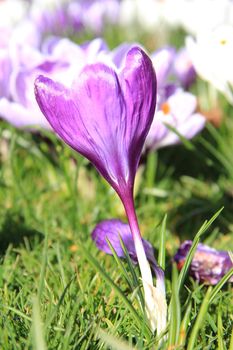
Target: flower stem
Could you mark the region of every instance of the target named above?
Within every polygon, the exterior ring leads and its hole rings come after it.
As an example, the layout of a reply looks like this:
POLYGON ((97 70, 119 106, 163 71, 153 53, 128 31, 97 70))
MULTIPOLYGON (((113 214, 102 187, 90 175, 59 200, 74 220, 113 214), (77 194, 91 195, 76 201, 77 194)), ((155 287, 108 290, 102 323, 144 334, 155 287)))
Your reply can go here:
POLYGON ((125 208, 126 213, 131 230, 133 237, 136 252, 141 273, 143 285, 144 287, 144 282, 145 282, 151 285, 153 284, 151 269, 148 261, 146 255, 143 245, 142 239, 135 210, 133 198, 128 198, 127 203, 123 203, 125 208))
MULTIPOLYGON (((157 336, 164 331, 166 327, 167 311, 167 307, 165 295, 165 289, 157 288, 153 286, 153 280, 150 265, 147 259, 142 240, 139 227, 134 205, 133 194, 131 193, 128 195, 121 196, 122 201, 125 208, 126 213, 130 227, 134 242, 138 261, 141 274, 145 298, 145 309, 146 313, 150 326, 151 330, 154 331, 157 327, 157 336)), ((162 274, 163 281, 158 280, 158 285, 164 285, 164 275, 162 274)))

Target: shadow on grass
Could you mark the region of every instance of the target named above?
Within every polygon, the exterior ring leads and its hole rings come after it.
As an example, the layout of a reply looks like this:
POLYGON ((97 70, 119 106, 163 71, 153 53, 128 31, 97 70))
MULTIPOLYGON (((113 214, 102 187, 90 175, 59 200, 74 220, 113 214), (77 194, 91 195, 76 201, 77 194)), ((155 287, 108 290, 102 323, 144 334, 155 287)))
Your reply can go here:
POLYGON ((25 220, 23 216, 18 213, 13 213, 9 211, 5 214, 2 224, 0 226, 0 255, 4 255, 9 245, 11 244, 15 247, 25 243, 25 237, 29 243, 35 240, 41 241, 45 237, 42 233, 34 229, 30 228, 25 224, 25 220))

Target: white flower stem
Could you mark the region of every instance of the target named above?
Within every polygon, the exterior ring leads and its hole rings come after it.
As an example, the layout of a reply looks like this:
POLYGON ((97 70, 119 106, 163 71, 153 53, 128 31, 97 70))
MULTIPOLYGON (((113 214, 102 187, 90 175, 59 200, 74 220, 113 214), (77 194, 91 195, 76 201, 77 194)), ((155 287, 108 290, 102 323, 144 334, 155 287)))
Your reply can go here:
MULTIPOLYGON (((141 274, 144 292, 145 300, 145 309, 146 313, 149 323, 150 327, 153 332, 157 329, 157 335, 164 331, 166 327, 167 311, 167 307, 165 295, 165 289, 164 292, 159 288, 153 287, 153 280, 150 265, 147 259, 143 244, 142 239, 140 232, 137 218, 134 205, 133 196, 127 196, 127 200, 123 201, 123 202, 127 216, 133 237, 134 242, 140 270, 141 274)), ((158 281, 158 285, 164 284, 164 280, 162 281, 158 281)))

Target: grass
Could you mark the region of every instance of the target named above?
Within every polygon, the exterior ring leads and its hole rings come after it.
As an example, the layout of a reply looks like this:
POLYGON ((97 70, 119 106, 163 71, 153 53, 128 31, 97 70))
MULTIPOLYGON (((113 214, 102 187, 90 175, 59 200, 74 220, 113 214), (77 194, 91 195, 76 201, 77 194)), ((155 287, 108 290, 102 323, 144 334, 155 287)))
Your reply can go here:
MULTIPOLYGON (((96 223, 103 219, 114 217, 125 217, 119 201, 110 188, 87 162, 51 135, 37 135, 15 130, 1 123, 1 151, 0 236, 1 263, 0 268, 0 302, 1 318, 0 349, 104 349, 110 347, 118 349, 147 349, 156 348, 157 340, 148 329, 142 312, 137 302, 137 287, 133 292, 119 266, 111 256, 107 256, 97 250, 90 238, 90 234, 96 223)), ((217 142, 208 131, 195 140, 193 151, 180 146, 159 151, 154 160, 145 158, 137 182, 136 205, 143 234, 154 246, 160 262, 166 265, 167 296, 173 306, 170 322, 169 349, 230 349, 233 308, 231 302, 231 285, 227 284, 215 294, 209 306, 211 288, 198 284, 190 278, 177 277, 176 269, 171 273, 171 258, 182 240, 193 238, 205 220, 210 218, 221 206, 225 207, 201 238, 218 248, 229 249, 232 242, 232 228, 231 215, 233 202, 223 183, 223 177, 231 187, 232 179, 227 169, 223 168, 221 162, 203 146, 203 139, 213 143, 217 142), (165 221, 164 214, 169 215, 165 221)), ((135 276, 131 275, 130 266, 124 262, 124 268, 133 286, 135 286, 135 276)), ((221 141, 228 142, 226 137, 221 141)))

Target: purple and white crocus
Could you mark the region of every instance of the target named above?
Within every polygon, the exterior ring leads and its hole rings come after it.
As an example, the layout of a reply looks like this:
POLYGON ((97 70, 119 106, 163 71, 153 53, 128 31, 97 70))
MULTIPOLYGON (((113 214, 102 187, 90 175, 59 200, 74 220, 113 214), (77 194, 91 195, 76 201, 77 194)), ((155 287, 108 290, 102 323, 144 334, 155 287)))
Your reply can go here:
MULTIPOLYGON (((108 241, 112 245, 118 257, 125 258, 125 254, 121 244, 121 240, 122 240, 133 263, 137 265, 138 261, 134 243, 132 237, 130 226, 118 219, 110 219, 99 222, 95 227, 92 233, 92 238, 96 245, 98 249, 103 251, 108 254, 112 255, 112 251, 110 247, 108 241)), ((165 284, 164 273, 161 267, 159 267, 154 255, 154 251, 153 247, 149 241, 142 239, 143 246, 148 260, 150 264, 152 270, 156 276, 156 286, 162 295, 165 295, 165 284)))
POLYGON ((52 38, 44 42, 41 50, 31 45, 26 41, 23 45, 11 37, 9 45, 2 48, 0 46, 0 67, 4 68, 0 74, 0 117, 18 128, 33 130, 40 128, 51 129, 49 124, 37 105, 34 94, 34 80, 39 75, 45 75, 58 81, 62 81, 68 87, 72 84, 73 76, 79 73, 86 63, 96 61, 100 52, 105 52, 104 42, 97 38, 83 47, 76 44, 68 39, 52 38))
POLYGON ((154 116, 156 101, 156 78, 152 63, 150 59, 140 47, 134 47, 127 53, 124 64, 120 70, 104 63, 98 63, 86 66, 76 78, 71 88, 67 88, 63 85, 43 76, 37 78, 35 84, 35 91, 36 99, 41 110, 54 130, 68 145, 91 161, 98 171, 116 191, 123 203, 128 219, 142 278, 145 297, 145 309, 151 329, 159 333, 165 329, 167 311, 165 295, 162 296, 164 302, 161 302, 156 289, 153 285, 151 269, 146 256, 135 210, 133 192, 135 176, 143 146, 154 116), (160 305, 164 305, 162 311, 160 305))
MULTIPOLYGON (((190 266, 190 275, 194 277, 197 281, 212 285, 217 284, 226 273, 233 267, 233 263, 228 252, 226 251, 220 251, 210 247, 204 244, 198 244, 197 248, 190 266)), ((173 259, 176 261, 179 270, 183 267, 188 253, 192 245, 192 241, 188 240, 182 243, 173 259)), ((228 281, 233 282, 233 277, 228 281)))
POLYGON ((145 147, 150 150, 156 150, 160 148, 174 144, 178 144, 181 142, 181 138, 191 139, 202 130, 205 124, 206 120, 204 116, 197 112, 197 100, 195 96, 183 89, 182 84, 186 86, 191 83, 194 74, 191 67, 185 67, 188 69, 179 70, 177 64, 180 60, 189 59, 186 57, 180 57, 181 54, 187 56, 185 52, 179 52, 178 55, 173 47, 165 47, 158 50, 151 56, 157 75, 157 79, 158 83, 157 88, 157 103, 155 116, 146 140, 145 147))

